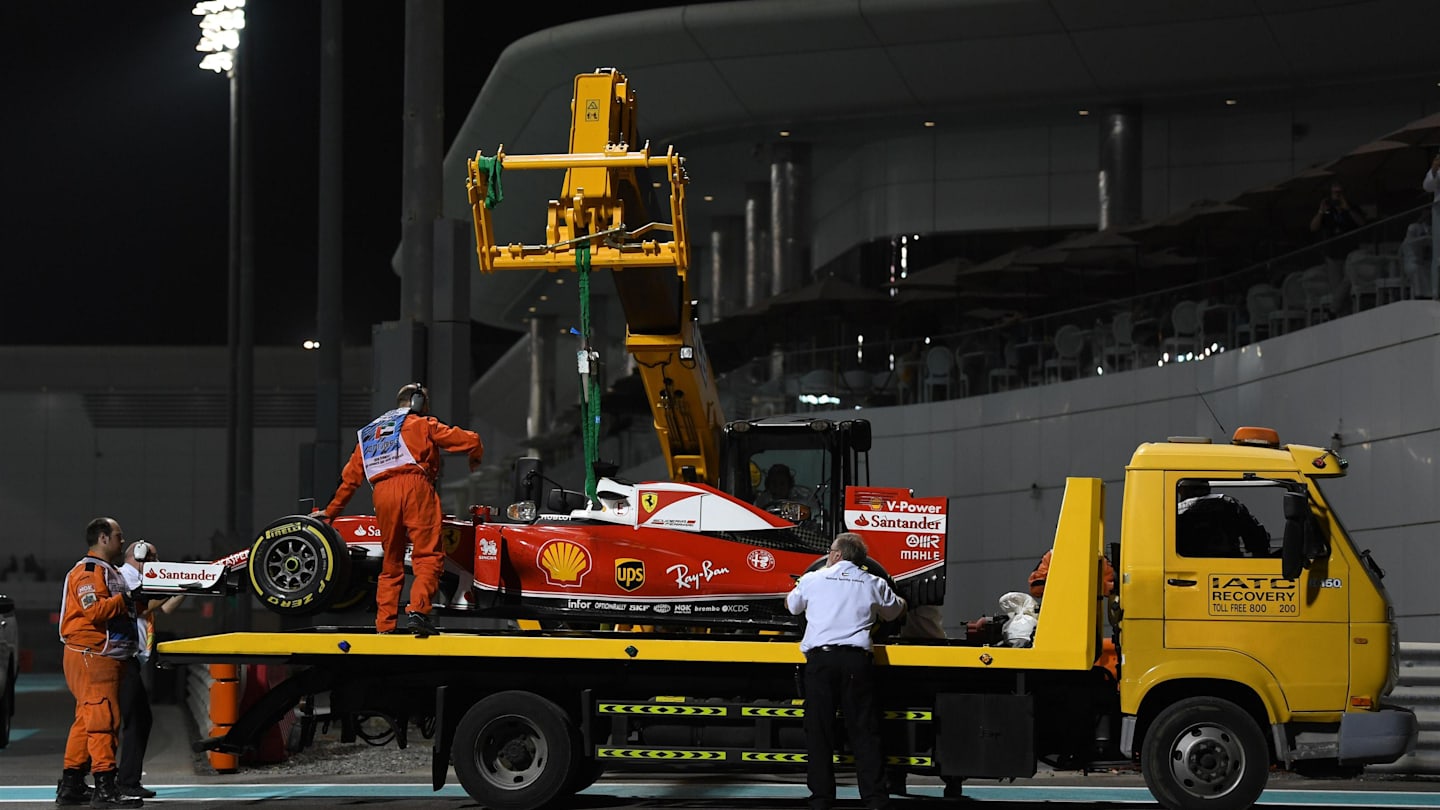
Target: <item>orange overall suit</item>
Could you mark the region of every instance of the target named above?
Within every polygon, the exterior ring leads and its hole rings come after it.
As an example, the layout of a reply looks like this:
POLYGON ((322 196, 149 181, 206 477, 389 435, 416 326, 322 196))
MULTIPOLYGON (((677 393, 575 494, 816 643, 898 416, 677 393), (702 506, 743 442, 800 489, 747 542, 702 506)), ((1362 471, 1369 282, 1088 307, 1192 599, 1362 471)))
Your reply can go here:
POLYGON ((113 771, 116 767, 116 736, 120 727, 119 688, 124 662, 135 655, 138 636, 136 622, 125 596, 127 592, 121 573, 110 563, 91 555, 79 561, 67 576, 62 594, 59 630, 64 645, 63 668, 67 684, 76 701, 75 719, 70 729, 64 753, 64 768, 81 769, 87 765, 95 773, 113 771))
POLYGON ((438 586, 443 567, 443 552, 440 545, 441 503, 433 483, 439 474, 441 450, 468 454, 471 470, 478 468, 483 454, 483 443, 476 432, 446 425, 431 417, 410 413, 401 415, 399 433, 410 458, 375 472, 376 464, 370 464, 372 472, 367 476, 365 450, 372 433, 383 429, 384 415, 360 431, 360 440, 341 474, 341 484, 324 512, 330 521, 341 514, 357 487, 368 478, 372 486, 378 528, 381 533, 384 556, 376 593, 377 609, 375 624, 377 632, 390 632, 396 628, 399 598, 404 582, 404 559, 407 543, 411 546, 411 566, 415 576, 410 592, 409 613, 428 614, 432 609, 431 596, 438 586))

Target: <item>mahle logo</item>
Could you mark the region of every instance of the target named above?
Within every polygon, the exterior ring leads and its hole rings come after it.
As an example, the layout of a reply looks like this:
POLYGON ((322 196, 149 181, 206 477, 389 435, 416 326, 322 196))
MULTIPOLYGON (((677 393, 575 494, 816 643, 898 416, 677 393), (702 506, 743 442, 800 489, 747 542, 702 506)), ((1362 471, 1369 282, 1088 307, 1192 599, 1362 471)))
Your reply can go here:
POLYGON ((630 558, 620 558, 615 561, 615 577, 617 585, 622 589, 628 592, 632 592, 640 588, 645 583, 645 566, 642 560, 630 558))

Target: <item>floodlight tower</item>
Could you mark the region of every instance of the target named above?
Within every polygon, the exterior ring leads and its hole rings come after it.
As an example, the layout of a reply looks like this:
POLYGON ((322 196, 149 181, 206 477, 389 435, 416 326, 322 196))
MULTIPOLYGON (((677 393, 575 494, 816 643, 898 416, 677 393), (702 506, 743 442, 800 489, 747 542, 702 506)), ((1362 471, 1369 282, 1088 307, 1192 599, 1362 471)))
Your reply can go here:
POLYGON ((229 378, 227 395, 227 457, 226 528, 231 546, 252 539, 253 510, 253 444, 254 280, 247 172, 249 145, 245 118, 247 94, 240 37, 245 27, 245 0, 203 0, 195 5, 191 13, 200 17, 201 37, 195 48, 204 55, 199 64, 202 69, 225 74, 230 81, 229 154, 228 320, 229 378))

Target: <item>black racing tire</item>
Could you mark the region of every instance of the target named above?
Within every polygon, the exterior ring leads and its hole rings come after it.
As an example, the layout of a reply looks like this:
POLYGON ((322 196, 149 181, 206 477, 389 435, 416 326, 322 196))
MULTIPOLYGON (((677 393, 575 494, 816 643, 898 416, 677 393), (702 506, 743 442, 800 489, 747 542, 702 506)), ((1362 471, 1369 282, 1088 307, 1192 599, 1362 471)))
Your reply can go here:
POLYGON ((530 810, 543 807, 573 794, 575 780, 571 773, 575 762, 577 733, 572 722, 556 704, 533 693, 516 690, 497 693, 479 701, 464 714, 456 728, 452 746, 452 760, 458 779, 469 795, 483 806, 495 810, 530 810))
POLYGON ((330 525, 321 520, 303 515, 292 515, 276 521, 261 532, 252 545, 248 561, 249 580, 253 593, 270 611, 287 616, 309 616, 329 609, 348 593, 350 582, 350 556, 345 544, 330 525))
POLYGON ((1232 702, 1212 697, 1194 697, 1179 701, 1161 712, 1147 732, 1141 750, 1141 768, 1147 786, 1161 806, 1173 810, 1240 810, 1251 807, 1258 799, 1266 785, 1271 758, 1267 741, 1259 725, 1251 715, 1232 702))

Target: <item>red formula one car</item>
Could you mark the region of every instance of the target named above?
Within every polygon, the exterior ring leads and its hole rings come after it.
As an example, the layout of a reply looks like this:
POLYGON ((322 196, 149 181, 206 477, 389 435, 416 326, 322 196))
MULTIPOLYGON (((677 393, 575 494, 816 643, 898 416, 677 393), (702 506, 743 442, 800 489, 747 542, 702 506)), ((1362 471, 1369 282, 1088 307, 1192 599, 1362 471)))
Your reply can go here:
MULTIPOLYGON (((832 537, 807 524, 808 510, 791 503, 769 512, 703 484, 664 482, 630 483, 602 477, 594 502, 564 514, 536 514, 533 503, 518 504, 502 519, 489 507, 474 507, 469 518, 446 517, 442 530, 446 574, 437 601, 444 613, 492 617, 649 624, 710 625, 756 628, 792 627, 799 621, 784 608, 784 597, 797 577, 822 563, 832 537)), ((286 615, 308 615, 371 603, 380 557, 380 540, 373 516, 339 517, 331 524, 305 516, 291 516, 272 523, 248 549, 211 563, 155 563, 144 567, 147 593, 199 592, 222 593, 246 587, 269 609, 286 615)), ((890 580, 912 604, 940 604, 944 592, 947 501, 943 498, 914 498, 907 489, 853 486, 845 490, 843 526, 866 537, 871 557, 866 566, 890 580)))

